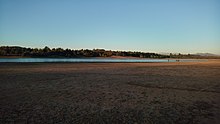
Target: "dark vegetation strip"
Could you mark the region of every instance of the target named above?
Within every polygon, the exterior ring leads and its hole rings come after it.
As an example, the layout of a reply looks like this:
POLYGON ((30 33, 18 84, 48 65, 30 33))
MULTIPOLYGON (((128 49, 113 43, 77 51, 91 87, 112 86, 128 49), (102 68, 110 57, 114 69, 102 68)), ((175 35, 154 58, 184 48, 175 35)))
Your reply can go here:
POLYGON ((206 57, 197 55, 189 54, 183 54, 177 53, 179 54, 174 54, 170 53, 169 55, 163 55, 155 53, 144 52, 128 51, 115 51, 100 49, 95 49, 91 50, 87 49, 76 50, 59 48, 50 48, 46 46, 47 47, 41 48, 28 48, 17 46, 1 46, 0 49, 0 56, 10 56, 29 57, 35 57, 37 58, 42 57, 49 58, 71 58, 90 57, 105 57, 118 56, 131 57, 150 58, 208 58, 206 57))

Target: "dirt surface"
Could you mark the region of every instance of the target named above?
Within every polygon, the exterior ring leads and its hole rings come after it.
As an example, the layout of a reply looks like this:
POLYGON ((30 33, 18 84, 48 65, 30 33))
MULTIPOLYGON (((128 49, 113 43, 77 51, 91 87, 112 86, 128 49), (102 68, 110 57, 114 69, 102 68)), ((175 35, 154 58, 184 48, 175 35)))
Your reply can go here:
POLYGON ((220 123, 220 60, 210 60, 205 62, 187 62, 165 63, 0 63, 0 123, 97 123, 128 123, 165 124, 175 123, 182 124, 196 123, 203 124, 216 124, 220 123))

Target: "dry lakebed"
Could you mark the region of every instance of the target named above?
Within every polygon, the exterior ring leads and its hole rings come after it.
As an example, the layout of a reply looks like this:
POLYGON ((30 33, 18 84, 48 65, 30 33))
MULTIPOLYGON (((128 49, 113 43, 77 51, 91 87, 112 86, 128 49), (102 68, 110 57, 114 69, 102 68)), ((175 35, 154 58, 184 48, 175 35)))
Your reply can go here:
POLYGON ((180 62, 158 63, 0 63, 0 123, 72 123, 76 124, 81 123, 93 123, 97 124, 102 123, 125 123, 132 124, 136 123, 151 124, 192 124, 196 123, 201 124, 220 124, 220 60, 209 60, 202 62, 180 62))

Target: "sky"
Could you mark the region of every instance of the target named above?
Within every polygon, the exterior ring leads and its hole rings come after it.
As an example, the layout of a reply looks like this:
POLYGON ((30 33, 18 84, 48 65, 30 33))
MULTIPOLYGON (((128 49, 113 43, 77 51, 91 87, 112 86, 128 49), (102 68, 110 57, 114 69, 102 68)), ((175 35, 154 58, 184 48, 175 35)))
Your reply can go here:
POLYGON ((20 46, 38 48, 42 48, 45 46, 58 48, 57 47, 76 49, 88 49, 101 48, 109 50, 116 50, 137 51, 148 52, 187 53, 202 53, 207 52, 209 53, 220 54, 220 0, 0 0, 0 46, 20 46))

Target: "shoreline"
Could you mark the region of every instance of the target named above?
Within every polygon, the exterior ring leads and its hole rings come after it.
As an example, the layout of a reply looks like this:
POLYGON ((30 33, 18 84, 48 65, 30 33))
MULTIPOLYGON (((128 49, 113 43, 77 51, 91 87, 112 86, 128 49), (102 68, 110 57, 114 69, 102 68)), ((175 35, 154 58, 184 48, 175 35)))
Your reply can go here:
POLYGON ((187 59, 185 60, 194 59, 196 60, 197 59, 208 59, 208 60, 212 59, 210 60, 215 59, 220 59, 220 58, 208 58, 210 57, 206 58, 149 58, 137 57, 123 56, 119 56, 103 57, 36 57, 20 56, 0 56, 0 60, 2 57, 3 59, 6 58, 4 59, 11 58, 40 58, 44 59, 42 58, 57 59, 94 59, 92 58, 101 59, 162 59, 177 60, 182 60, 187 59))
POLYGON ((137 58, 102 58, 98 58, 94 57, 96 58, 0 58, 0 63, 177 63, 194 62, 203 62, 216 60, 217 61, 220 59, 164 59, 157 59, 145 58, 141 59, 137 58))

